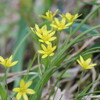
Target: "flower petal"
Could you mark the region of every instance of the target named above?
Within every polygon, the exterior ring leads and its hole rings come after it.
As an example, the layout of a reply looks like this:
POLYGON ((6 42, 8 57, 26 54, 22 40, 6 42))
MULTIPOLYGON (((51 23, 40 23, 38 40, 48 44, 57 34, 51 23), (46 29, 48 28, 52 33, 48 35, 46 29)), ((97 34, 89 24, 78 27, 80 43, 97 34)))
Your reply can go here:
POLYGON ((55 37, 51 37, 50 40, 51 41, 55 40, 57 38, 55 37))
POLYGON ((52 53, 48 56, 53 56, 55 54, 53 53, 52 53))
POLYGON ((47 17, 43 15, 39 15, 39 17, 41 17, 45 19, 47 19, 47 17))
POLYGON ((82 67, 82 63, 78 60, 77 61, 82 67))
POLYGON ((55 31, 54 31, 49 34, 51 36, 53 36, 55 33, 55 31))
POLYGON ((90 66, 83 68, 86 69, 92 69, 92 66, 88 65, 90 66))
POLYGON ((62 18, 61 23, 63 23, 64 26, 66 22, 66 21, 67 20, 63 19, 62 18))
POLYGON ((72 25, 72 22, 71 22, 67 24, 66 25, 67 28, 69 26, 72 25))
POLYGON ((46 44, 48 45, 50 42, 49 41, 45 41, 46 44))
POLYGON ((20 88, 15 88, 11 91, 18 92, 20 91, 20 88))
POLYGON ((98 65, 96 64, 90 64, 91 67, 98 65))
POLYGON ((54 24, 50 24, 51 27, 57 28, 58 27, 54 24))
POLYGON ((17 100, 20 100, 22 95, 20 92, 19 92, 16 97, 17 100))
POLYGON ((49 55, 46 54, 41 57, 44 58, 45 58, 49 55))
POLYGON ((48 49, 44 46, 46 45, 41 44, 41 46, 44 51, 48 49))
POLYGON ((35 33, 35 32, 34 28, 30 27, 30 28, 33 33, 35 33))
POLYGON ((55 21, 58 26, 60 22, 59 21, 56 17, 55 20, 55 21))
POLYGON ((44 54, 46 53, 42 50, 38 50, 38 53, 44 54))
POLYGON ((30 94, 35 94, 35 91, 31 89, 27 89, 27 93, 30 94))
POLYGON ((10 61, 8 62, 11 62, 13 57, 12 55, 11 55, 8 60, 10 61))
POLYGON ((28 96, 25 94, 23 94, 23 96, 24 100, 28 100, 28 96))
POLYGON ((19 61, 14 61, 14 63, 13 61, 9 67, 16 65, 18 62, 19 61))
POLYGON ((39 42, 45 42, 41 39, 39 39, 39 42))
POLYGON ((20 83, 20 87, 22 87, 26 84, 25 83, 24 79, 21 79, 20 83))
POLYGON ((80 56, 80 61, 83 65, 84 61, 84 60, 82 56, 80 56))
POLYGON ((86 61, 87 64, 90 64, 91 60, 91 58, 88 58, 86 61))
POLYGON ((40 30, 38 25, 36 23, 35 25, 36 31, 39 31, 40 30))
POLYGON ((27 89, 32 83, 32 81, 30 81, 26 83, 25 86, 27 89))
POLYGON ((45 30, 47 30, 47 26, 45 25, 40 29, 45 30))
POLYGON ((42 38, 42 35, 40 33, 36 32, 36 35, 40 38, 42 38))
POLYGON ((3 62, 4 62, 4 59, 1 55, 0 57, 0 61, 3 62))
POLYGON ((53 17, 57 14, 59 10, 58 9, 54 12, 53 17))

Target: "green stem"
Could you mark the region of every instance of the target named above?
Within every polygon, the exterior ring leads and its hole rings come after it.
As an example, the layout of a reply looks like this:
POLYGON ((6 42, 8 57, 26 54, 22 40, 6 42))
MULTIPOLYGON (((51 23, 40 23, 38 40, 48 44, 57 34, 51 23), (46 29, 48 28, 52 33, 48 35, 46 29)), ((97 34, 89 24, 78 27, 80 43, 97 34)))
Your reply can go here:
POLYGON ((70 40, 72 36, 72 26, 70 26, 70 33, 68 37, 65 41, 62 46, 62 48, 67 45, 70 40))
POLYGON ((95 91, 88 93, 78 96, 81 97, 92 94, 99 94, 100 92, 100 91, 95 91))
POLYGON ((57 92, 58 90, 58 86, 54 94, 53 99, 54 100, 57 92))
POLYGON ((7 95, 6 100, 7 100, 8 96, 8 92, 7 79, 9 69, 7 68, 5 72, 4 78, 5 80, 5 85, 7 93, 7 95))
POLYGON ((42 70, 41 66, 42 68, 40 61, 40 55, 38 53, 38 64, 40 76, 39 74, 40 78, 42 75, 42 70))
POLYGON ((70 65, 66 67, 64 71, 63 71, 58 79, 52 88, 52 89, 49 96, 47 100, 50 100, 50 96, 51 98, 52 92, 53 92, 55 87, 61 78, 68 69, 69 69, 70 65))
POLYGON ((48 68, 49 70, 51 60, 50 56, 48 56, 45 60, 45 70, 44 73, 48 68))
POLYGON ((83 70, 80 77, 80 79, 78 85, 78 90, 77 94, 79 94, 80 88, 82 82, 82 78, 84 74, 83 70))
POLYGON ((23 39, 19 44, 15 50, 13 54, 13 58, 14 57, 20 48, 21 46, 30 34, 30 31, 23 39))
POLYGON ((57 39, 56 43, 57 49, 58 50, 60 42, 60 37, 61 31, 56 34, 57 35, 57 39))
POLYGON ((35 55, 37 54, 35 54, 32 60, 27 69, 26 75, 27 73, 27 75, 24 76, 24 79, 26 82, 29 76, 28 74, 35 60, 37 56, 35 55))

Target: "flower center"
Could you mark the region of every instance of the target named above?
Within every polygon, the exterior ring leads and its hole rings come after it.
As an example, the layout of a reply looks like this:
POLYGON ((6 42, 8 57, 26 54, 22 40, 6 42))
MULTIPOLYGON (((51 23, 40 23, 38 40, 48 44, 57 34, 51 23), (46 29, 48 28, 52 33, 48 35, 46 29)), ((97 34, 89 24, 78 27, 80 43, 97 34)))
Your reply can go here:
POLYGON ((52 50, 50 49, 48 49, 45 51, 47 55, 50 55, 52 52, 52 50))
POLYGON ((50 38, 48 35, 44 35, 46 36, 43 36, 43 40, 45 41, 49 41, 49 37, 50 38))
POLYGON ((63 28, 64 27, 64 23, 61 22, 58 26, 59 28, 63 28))
POLYGON ((26 89, 27 90, 25 87, 21 87, 23 88, 20 88, 20 92, 22 93, 26 93, 26 89))

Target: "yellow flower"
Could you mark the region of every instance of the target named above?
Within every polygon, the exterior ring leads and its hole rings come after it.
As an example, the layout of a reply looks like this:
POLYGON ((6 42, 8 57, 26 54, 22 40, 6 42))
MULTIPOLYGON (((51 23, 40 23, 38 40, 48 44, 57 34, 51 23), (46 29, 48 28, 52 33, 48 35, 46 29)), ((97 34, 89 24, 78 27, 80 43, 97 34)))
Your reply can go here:
POLYGON ((82 16, 77 14, 73 15, 69 13, 64 14, 66 15, 62 15, 60 16, 64 18, 68 21, 66 22, 72 23, 80 16, 82 16))
POLYGON ((35 31, 33 28, 33 30, 40 39, 39 40, 40 42, 45 43, 47 44, 56 39, 57 38, 52 36, 55 34, 55 31, 49 30, 48 32, 47 27, 45 24, 41 29, 37 26, 39 25, 35 25, 35 31))
POLYGON ((43 27, 39 28, 40 27, 36 24, 35 23, 35 28, 30 27, 30 29, 31 29, 33 33, 40 34, 42 34, 44 30, 47 30, 47 26, 45 24, 43 27))
POLYGON ((50 21, 52 21, 54 16, 58 13, 58 10, 55 11, 54 14, 50 11, 49 10, 44 14, 46 15, 38 15, 41 17, 50 21))
POLYGON ((60 31, 67 28, 71 25, 71 23, 67 23, 66 25, 66 20, 64 18, 59 21, 59 19, 57 18, 53 19, 55 20, 49 25, 51 26, 56 30, 60 31))
POLYGON ((40 39, 39 40, 40 42, 44 42, 44 43, 48 44, 52 41, 56 39, 56 37, 52 37, 55 33, 55 31, 54 31, 50 33, 49 33, 45 31, 44 30, 43 35, 39 34, 37 34, 40 39))
POLYGON ((56 48, 56 46, 52 47, 52 43, 48 43, 50 44, 47 44, 47 48, 45 45, 41 44, 41 46, 43 50, 39 50, 37 51, 41 54, 43 54, 42 58, 46 58, 48 56, 53 56, 55 54, 53 52, 56 48))
POLYGON ((79 57, 81 58, 76 61, 81 65, 82 69, 83 70, 87 69, 91 69, 92 67, 98 65, 96 64, 90 64, 91 60, 91 58, 89 58, 86 60, 84 60, 82 56, 79 57))
POLYGON ((30 81, 25 84, 25 82, 23 78, 20 82, 20 87, 18 88, 14 88, 13 90, 14 92, 18 92, 17 96, 16 97, 17 100, 21 100, 21 98, 22 96, 24 100, 28 100, 28 96, 25 94, 35 94, 35 91, 31 89, 27 88, 32 84, 32 81, 30 81))
POLYGON ((12 67, 13 66, 17 64, 19 62, 17 61, 12 62, 12 60, 13 56, 11 56, 8 58, 4 59, 4 58, 0 56, 0 64, 4 66, 6 68, 12 67))

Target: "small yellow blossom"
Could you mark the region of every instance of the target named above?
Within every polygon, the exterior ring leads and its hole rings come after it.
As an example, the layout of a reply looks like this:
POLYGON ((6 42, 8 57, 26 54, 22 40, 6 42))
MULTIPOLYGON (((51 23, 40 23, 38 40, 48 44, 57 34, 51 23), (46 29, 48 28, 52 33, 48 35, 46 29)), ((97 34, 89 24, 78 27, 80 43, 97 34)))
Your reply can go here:
POLYGON ((17 61, 12 62, 12 60, 13 56, 11 56, 8 58, 4 59, 4 58, 0 56, 0 64, 4 66, 6 68, 12 67, 13 66, 17 64, 19 62, 17 61))
POLYGON ((66 15, 61 15, 61 17, 65 18, 67 22, 72 23, 80 16, 82 15, 77 14, 73 15, 69 13, 64 14, 66 15))
POLYGON ((49 25, 52 27, 56 30, 60 31, 67 28, 71 25, 71 23, 67 23, 66 25, 66 21, 63 17, 60 21, 58 18, 53 19, 55 20, 49 25))
POLYGON ((86 60, 84 60, 82 56, 79 57, 81 58, 76 61, 81 65, 82 69, 83 70, 87 69, 91 69, 92 67, 98 65, 96 64, 90 64, 91 60, 91 58, 89 58, 86 60))
POLYGON ((30 81, 26 83, 25 82, 23 78, 20 82, 20 87, 18 88, 14 88, 13 90, 14 92, 18 92, 17 96, 16 97, 17 100, 21 100, 21 98, 22 96, 24 100, 28 100, 28 98, 27 94, 35 94, 35 91, 31 89, 27 88, 32 84, 32 81, 30 81))
POLYGON ((48 44, 50 42, 56 39, 57 38, 53 36, 55 33, 55 31, 49 30, 48 32, 47 27, 45 24, 41 29, 37 26, 39 25, 35 25, 35 31, 33 28, 33 30, 40 39, 39 40, 40 42, 48 44))
POLYGON ((44 30, 43 35, 39 34, 37 34, 40 39, 39 40, 40 42, 44 42, 44 43, 48 44, 52 41, 56 39, 56 37, 52 37, 55 33, 55 31, 54 31, 50 33, 49 33, 45 31, 44 30))
POLYGON ((35 28, 30 27, 30 29, 31 29, 33 33, 40 34, 42 34, 44 30, 47 30, 47 26, 45 25, 40 28, 39 27, 36 23, 35 26, 35 28))
POLYGON ((58 13, 58 10, 55 11, 54 14, 50 11, 49 10, 44 14, 46 15, 38 15, 41 17, 48 20, 48 21, 52 21, 54 16, 58 13))
POLYGON ((41 54, 43 54, 42 58, 46 58, 48 56, 53 56, 55 54, 53 52, 56 48, 56 46, 52 47, 52 43, 48 43, 50 44, 47 44, 47 48, 45 45, 41 44, 41 46, 43 50, 39 50, 37 51, 41 54))

